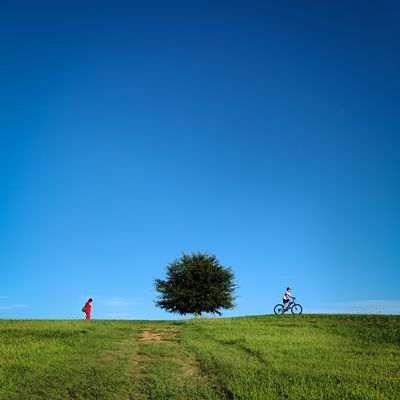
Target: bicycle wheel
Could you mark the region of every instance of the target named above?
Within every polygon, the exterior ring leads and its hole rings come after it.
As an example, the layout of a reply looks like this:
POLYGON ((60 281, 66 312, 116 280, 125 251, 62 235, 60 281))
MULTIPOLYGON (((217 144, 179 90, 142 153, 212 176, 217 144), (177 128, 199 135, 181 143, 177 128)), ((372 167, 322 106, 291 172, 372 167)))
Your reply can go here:
POLYGON ((292 315, 293 314, 301 314, 302 312, 302 306, 299 304, 294 304, 291 308, 292 315))
POLYGON ((274 312, 276 315, 280 315, 284 313, 283 312, 284 306, 281 304, 277 304, 274 308, 274 312))

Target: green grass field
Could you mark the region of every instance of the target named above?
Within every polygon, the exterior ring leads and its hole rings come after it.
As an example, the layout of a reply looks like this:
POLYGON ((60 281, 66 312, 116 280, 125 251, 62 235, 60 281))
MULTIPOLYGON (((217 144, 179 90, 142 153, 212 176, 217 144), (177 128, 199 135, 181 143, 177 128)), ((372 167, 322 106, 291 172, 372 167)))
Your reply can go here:
POLYGON ((0 399, 176 399, 188 400, 205 399, 391 399, 400 399, 400 316, 312 315, 296 316, 286 315, 179 321, 18 321, 0 320, 0 399))

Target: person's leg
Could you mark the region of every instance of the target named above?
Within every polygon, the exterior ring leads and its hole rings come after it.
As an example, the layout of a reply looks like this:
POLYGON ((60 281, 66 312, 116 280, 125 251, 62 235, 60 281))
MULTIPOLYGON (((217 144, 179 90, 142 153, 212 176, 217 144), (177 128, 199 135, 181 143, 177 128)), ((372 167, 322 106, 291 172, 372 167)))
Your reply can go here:
POLYGON ((90 320, 90 310, 88 311, 86 311, 86 320, 90 320))

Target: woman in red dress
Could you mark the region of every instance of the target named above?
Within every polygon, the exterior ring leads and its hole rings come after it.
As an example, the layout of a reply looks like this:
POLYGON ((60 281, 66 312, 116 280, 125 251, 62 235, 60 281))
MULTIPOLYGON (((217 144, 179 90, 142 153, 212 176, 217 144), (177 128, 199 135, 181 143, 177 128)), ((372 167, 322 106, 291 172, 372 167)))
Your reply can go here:
POLYGON ((91 309, 93 306, 93 299, 89 298, 89 299, 85 304, 84 308, 86 316, 86 320, 90 320, 91 309))

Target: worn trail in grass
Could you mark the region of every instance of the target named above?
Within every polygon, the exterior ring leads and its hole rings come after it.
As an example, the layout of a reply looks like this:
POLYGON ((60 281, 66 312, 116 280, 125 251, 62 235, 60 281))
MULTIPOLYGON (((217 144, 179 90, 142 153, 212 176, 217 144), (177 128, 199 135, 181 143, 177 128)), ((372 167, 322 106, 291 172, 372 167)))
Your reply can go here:
POLYGON ((227 319, 205 319, 180 321, 0 321, 0 399, 172 399, 247 399, 396 399, 400 390, 400 318, 385 316, 278 316, 247 317, 227 319))

